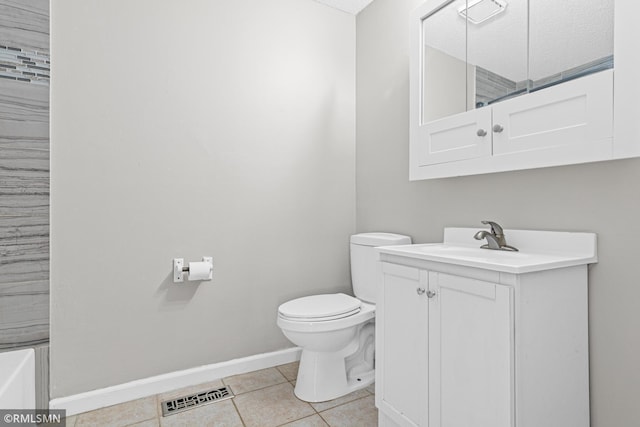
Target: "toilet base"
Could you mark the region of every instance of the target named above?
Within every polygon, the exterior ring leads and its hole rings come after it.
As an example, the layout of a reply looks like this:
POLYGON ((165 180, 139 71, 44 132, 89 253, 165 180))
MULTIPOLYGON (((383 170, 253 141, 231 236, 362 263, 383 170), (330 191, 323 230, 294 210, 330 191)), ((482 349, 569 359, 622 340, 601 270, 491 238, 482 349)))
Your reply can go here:
POLYGON ((360 326, 355 339, 343 350, 336 352, 315 352, 307 349, 303 349, 301 356, 297 380, 294 392, 299 399, 309 402, 322 402, 337 398, 366 387, 373 383, 375 374, 373 363, 374 329, 374 322, 372 321, 360 326))
POLYGON ((374 381, 375 371, 362 372, 357 378, 347 379, 345 373, 345 361, 343 357, 338 360, 328 360, 310 352, 302 353, 300 364, 300 368, 294 392, 299 399, 308 402, 321 402, 331 400, 345 395, 371 385, 374 381), (325 369, 314 369, 321 364, 325 369))

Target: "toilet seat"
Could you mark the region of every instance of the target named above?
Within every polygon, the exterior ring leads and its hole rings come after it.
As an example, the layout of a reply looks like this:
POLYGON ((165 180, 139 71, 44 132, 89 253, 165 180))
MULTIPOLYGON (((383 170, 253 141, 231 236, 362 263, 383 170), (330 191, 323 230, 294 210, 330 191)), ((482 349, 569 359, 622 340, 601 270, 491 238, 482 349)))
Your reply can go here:
POLYGON ((312 322, 318 322, 335 320, 355 315, 361 310, 361 301, 345 294, 339 293, 335 294, 314 295, 291 300, 281 305, 278 310, 279 317, 289 321, 312 322))
POLYGON ((277 324, 281 329, 291 331, 312 333, 334 331, 350 327, 364 322, 375 317, 375 305, 362 302, 360 310, 356 313, 351 315, 333 320, 314 320, 288 319, 278 312, 277 319, 277 324))

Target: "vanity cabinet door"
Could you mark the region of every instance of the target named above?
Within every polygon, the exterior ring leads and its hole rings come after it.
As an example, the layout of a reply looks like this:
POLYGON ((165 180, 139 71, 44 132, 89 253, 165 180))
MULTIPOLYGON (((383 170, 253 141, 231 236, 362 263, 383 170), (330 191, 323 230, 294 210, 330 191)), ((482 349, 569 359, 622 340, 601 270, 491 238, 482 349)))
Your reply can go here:
POLYGON ((384 281, 376 309, 376 404, 381 412, 388 418, 394 426, 427 426, 427 339, 428 301, 425 295, 427 288, 427 273, 417 269, 383 262, 384 281))
POLYGON ((429 272, 429 365, 429 427, 514 427, 514 344, 512 287, 435 272, 429 272))

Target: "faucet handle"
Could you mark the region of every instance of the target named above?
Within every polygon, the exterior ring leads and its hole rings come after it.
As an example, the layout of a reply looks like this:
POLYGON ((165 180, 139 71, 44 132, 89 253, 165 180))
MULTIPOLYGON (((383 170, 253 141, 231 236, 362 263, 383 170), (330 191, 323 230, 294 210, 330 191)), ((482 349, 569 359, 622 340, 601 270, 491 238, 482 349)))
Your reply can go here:
POLYGON ((496 236, 499 237, 504 235, 503 229, 500 225, 495 222, 486 220, 481 221, 481 223, 485 225, 489 225, 491 229, 491 233, 496 236))

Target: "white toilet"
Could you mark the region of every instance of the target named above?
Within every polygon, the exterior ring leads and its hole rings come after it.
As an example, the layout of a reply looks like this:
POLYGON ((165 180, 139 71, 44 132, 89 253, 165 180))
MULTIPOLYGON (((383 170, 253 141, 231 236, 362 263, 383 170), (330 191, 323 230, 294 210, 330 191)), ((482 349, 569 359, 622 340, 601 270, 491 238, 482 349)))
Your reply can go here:
POLYGON ((350 243, 351 271, 353 290, 356 298, 341 293, 308 296, 292 300, 282 304, 278 310, 277 324, 290 341, 302 348, 302 352, 295 390, 295 395, 302 400, 310 402, 319 402, 334 399, 370 385, 374 380, 374 363, 375 335, 374 331, 376 295, 381 277, 378 255, 374 248, 380 246, 411 244, 411 237, 387 233, 363 233, 351 236, 350 243))

